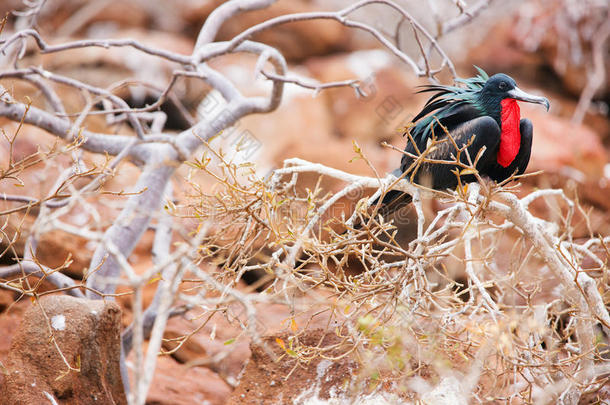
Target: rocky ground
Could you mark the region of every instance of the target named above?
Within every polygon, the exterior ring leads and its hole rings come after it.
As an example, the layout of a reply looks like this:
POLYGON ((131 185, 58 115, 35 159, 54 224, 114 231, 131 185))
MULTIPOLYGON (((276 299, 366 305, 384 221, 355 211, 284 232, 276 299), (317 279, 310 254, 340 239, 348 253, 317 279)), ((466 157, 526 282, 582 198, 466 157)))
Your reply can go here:
MULTIPOLYGON (((395 168, 401 156, 379 144, 384 141, 402 148, 404 142, 399 129, 407 124, 426 98, 413 94, 414 87, 427 82, 417 78, 387 51, 370 47, 372 42, 329 22, 306 22, 269 32, 258 39, 279 47, 291 61, 291 70, 300 76, 314 78, 322 82, 360 78, 366 82, 370 97, 359 100, 351 89, 328 90, 314 96, 311 92, 290 85, 280 108, 271 114, 247 117, 238 127, 255 140, 253 149, 237 152, 241 159, 255 161, 261 174, 281 165, 285 158, 298 157, 353 173, 371 175, 369 167, 362 161, 351 162, 354 139, 381 174, 395 168)), ((591 107, 581 124, 571 122, 586 75, 585 67, 572 66, 562 71, 553 70, 557 44, 547 37, 538 51, 530 52, 514 29, 514 14, 486 15, 497 20, 484 42, 469 49, 460 49, 459 71, 464 77, 473 73, 472 63, 492 72, 502 71, 512 75, 524 90, 547 95, 551 102, 551 113, 523 104, 521 113, 534 123, 534 145, 529 171, 544 173, 524 180, 523 192, 539 187, 562 187, 577 195, 589 210, 595 232, 610 235, 610 124, 608 112, 609 86, 602 87, 596 98, 604 101, 591 107)), ((218 314, 202 328, 196 310, 170 320, 164 336, 169 340, 193 333, 187 342, 170 355, 160 356, 147 404, 164 405, 201 403, 218 404, 286 403, 304 400, 303 391, 324 399, 333 393, 340 398, 346 377, 358 366, 350 357, 335 363, 317 359, 306 366, 272 360, 281 354, 275 342, 290 328, 290 308, 279 305, 258 308, 260 329, 264 331, 272 351, 252 345, 236 326, 218 314)), ((62 332, 81 342, 86 338, 99 349, 91 361, 103 365, 104 374, 79 374, 78 381, 67 380, 53 381, 64 362, 58 356, 31 347, 53 349, 44 343, 48 336, 30 334, 44 321, 31 300, 11 291, 0 290, 0 369, 0 388, 17 403, 28 403, 28 396, 10 391, 23 374, 35 373, 40 382, 39 391, 74 389, 80 393, 87 392, 102 401, 118 386, 116 354, 103 353, 103 344, 117 340, 120 328, 130 324, 132 307, 129 296, 78 315, 91 321, 91 312, 106 320, 100 329, 93 328, 85 338, 72 336, 83 327, 68 323, 62 332)), ((41 16, 42 35, 55 34, 58 38, 93 33, 105 36, 138 38, 180 52, 189 52, 202 21, 219 1, 123 2, 111 0, 84 23, 71 19, 83 1, 49 1, 48 12, 41 16)), ((171 70, 162 64, 154 65, 133 61, 133 72, 117 71, 117 62, 132 55, 95 49, 87 52, 53 55, 42 59, 43 64, 66 73, 91 75, 100 85, 137 72, 138 77, 168 78, 171 70)), ((72 262, 64 273, 77 279, 88 265, 94 245, 54 230, 39 241, 38 260, 50 267, 58 267, 70 256, 72 262)), ((269 10, 248 14, 227 24, 220 33, 226 39, 257 21, 289 12, 319 9, 323 1, 283 0, 269 10)), ((266 82, 251 73, 256 60, 235 56, 220 59, 215 66, 252 95, 267 90, 266 82)), ((52 145, 54 138, 28 127, 15 146, 15 154, 26 155, 40 144, 52 145)), ((145 236, 131 260, 137 272, 149 268, 152 234, 145 236)), ((207 90, 195 83, 182 89, 185 105, 195 108, 207 90)), ((35 170, 27 172, 24 182, 38 185, 23 190, 32 196, 41 196, 48 185, 35 170)), ((138 169, 124 163, 110 185, 118 191, 128 184, 138 169)), ((311 325, 304 340, 334 339, 311 325)), ((17 99, 33 90, 16 82, 9 84, 17 99)), ((7 227, 28 226, 30 216, 10 218, 7 227)), ((0 118, 0 127, 9 134, 16 128, 16 124, 0 118)), ((234 149, 237 138, 230 136, 214 141, 234 149)), ((19 5, 18 1, 8 1, 0 5, 0 13, 19 5)), ((373 403, 392 403, 392 397, 369 398, 373 403)), ((102 223, 110 220, 115 212, 106 206, 102 223)), ((15 244, 16 254, 23 255, 22 239, 15 244)), ((145 294, 145 305, 152 299, 153 285, 145 294)), ((90 403, 88 398, 76 396, 75 403, 90 403)), ((171 340, 163 345, 167 351, 176 348, 171 340)), ((2 157, 7 155, 8 146, 4 143, 2 157)), ((176 177, 177 190, 184 186, 176 177)), ((67 99, 76 95, 66 92, 67 99)), ((126 400, 118 394, 119 402, 126 400)))

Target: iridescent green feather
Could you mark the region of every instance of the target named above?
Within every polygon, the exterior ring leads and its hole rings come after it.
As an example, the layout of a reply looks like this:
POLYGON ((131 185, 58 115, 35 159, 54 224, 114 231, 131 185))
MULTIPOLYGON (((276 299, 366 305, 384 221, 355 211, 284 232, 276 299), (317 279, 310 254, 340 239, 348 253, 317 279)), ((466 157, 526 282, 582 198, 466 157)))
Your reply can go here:
POLYGON ((462 86, 456 86, 430 85, 425 86, 417 93, 433 92, 435 93, 412 121, 417 123, 411 129, 411 135, 418 144, 424 144, 432 132, 432 128, 438 125, 437 121, 442 122, 444 118, 450 117, 455 111, 459 107, 467 103, 471 104, 478 108, 477 103, 479 93, 489 78, 488 74, 481 68, 474 66, 478 72, 477 76, 466 79, 459 78, 454 81, 462 86))

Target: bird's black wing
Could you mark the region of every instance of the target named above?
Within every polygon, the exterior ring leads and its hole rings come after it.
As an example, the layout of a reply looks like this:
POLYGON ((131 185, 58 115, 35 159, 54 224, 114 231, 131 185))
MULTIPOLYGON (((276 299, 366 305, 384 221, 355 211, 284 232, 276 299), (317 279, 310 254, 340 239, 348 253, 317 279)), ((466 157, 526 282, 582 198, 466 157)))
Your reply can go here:
MULTIPOLYGON (((490 156, 496 156, 500 135, 499 124, 489 117, 484 115, 482 110, 476 106, 479 93, 490 76, 477 66, 478 76, 467 79, 456 79, 462 86, 451 86, 433 85, 423 86, 419 93, 434 93, 429 99, 422 109, 412 120, 414 124, 409 130, 409 137, 405 151, 412 155, 416 155, 426 150, 430 140, 440 140, 447 137, 445 130, 451 134, 458 146, 462 146, 468 142, 472 135, 476 135, 476 141, 467 149, 474 160, 483 143, 488 142, 490 146, 486 145, 488 151, 480 162, 485 165, 489 164, 490 156), (490 139, 486 140, 488 134, 490 139)), ((408 177, 416 181, 420 180, 419 170, 433 179, 429 185, 434 188, 441 189, 451 187, 457 184, 457 177, 451 171, 457 165, 434 165, 430 163, 426 163, 418 167, 417 176, 408 177)), ((378 214, 388 215, 411 202, 411 196, 396 190, 390 190, 380 203, 378 198, 368 206, 378 206, 378 214)), ((446 144, 438 144, 432 156, 442 160, 452 160, 451 154, 456 151, 453 143, 448 138, 446 144)), ((400 173, 412 168, 414 158, 405 154, 401 162, 400 173)))
MULTIPOLYGON (((491 165, 495 163, 499 144, 501 131, 497 122, 489 116, 480 116, 454 125, 454 120, 447 123, 447 129, 453 141, 443 131, 443 136, 437 136, 436 142, 431 142, 427 149, 425 144, 419 150, 428 161, 417 162, 417 152, 412 144, 408 144, 405 150, 409 155, 403 156, 401 168, 402 172, 409 171, 407 178, 411 179, 416 183, 439 190, 456 187, 458 183, 458 178, 455 173, 455 169, 462 170, 455 162, 458 155, 458 150, 469 144, 466 149, 468 153, 463 152, 459 153, 460 163, 469 164, 468 156, 473 163, 480 150, 485 146, 485 152, 481 155, 476 167, 481 173, 485 173, 491 165), (430 160, 446 162, 430 162, 430 160)), ((475 180, 473 176, 462 176, 462 182, 469 182, 475 180)), ((468 114, 468 110, 463 113, 468 114)))
MULTIPOLYGON (((462 124, 470 121, 481 116, 482 114, 479 108, 469 103, 453 106, 451 112, 447 112, 443 115, 438 117, 434 115, 424 118, 429 121, 429 125, 433 124, 432 131, 433 137, 423 136, 422 132, 426 129, 419 125, 410 129, 410 135, 407 140, 405 151, 417 155, 417 151, 422 152, 426 149, 429 143, 432 138, 441 139, 447 136, 444 128, 451 133, 457 127, 462 124), (437 125, 438 121, 442 126, 437 125)), ((401 166, 402 170, 410 161, 409 157, 405 155, 402 159, 401 166)))
POLYGON ((401 191, 395 190, 389 190, 385 195, 383 199, 379 205, 379 199, 374 200, 373 202, 368 205, 372 208, 377 208, 376 214, 382 216, 386 221, 390 215, 402 208, 408 205, 412 202, 412 196, 408 194, 401 191))
MULTIPOLYGON (((500 135, 500 129, 497 123, 491 118, 487 116, 482 116, 479 109, 468 103, 456 107, 450 114, 446 115, 438 120, 447 130, 459 148, 467 143, 473 135, 477 135, 474 142, 468 149, 472 159, 476 157, 478 151, 488 139, 487 150, 494 149, 485 155, 481 162, 487 165, 487 156, 495 155, 500 135)), ((405 151, 411 155, 404 155, 401 162, 401 167, 397 172, 397 177, 409 169, 415 174, 412 178, 409 174, 406 179, 412 179, 417 183, 436 189, 454 188, 457 184, 457 177, 452 171, 456 169, 456 164, 439 164, 425 163, 415 168, 410 167, 414 161, 413 156, 417 156, 418 152, 422 153, 426 150, 428 142, 417 139, 412 135, 408 141, 405 151), (412 144, 411 139, 415 140, 417 148, 412 144)), ((370 208, 377 207, 377 213, 385 218, 412 202, 412 197, 408 194, 395 190, 390 190, 385 195, 379 205, 379 198, 369 203, 370 208)), ((428 152, 427 157, 435 160, 454 161, 451 155, 458 155, 453 142, 447 138, 447 133, 437 124, 434 128, 434 137, 441 141, 434 150, 428 152)), ((462 154, 461 159, 465 164, 467 161, 466 156, 462 154)), ((463 181, 473 181, 470 177, 464 176, 463 181)))

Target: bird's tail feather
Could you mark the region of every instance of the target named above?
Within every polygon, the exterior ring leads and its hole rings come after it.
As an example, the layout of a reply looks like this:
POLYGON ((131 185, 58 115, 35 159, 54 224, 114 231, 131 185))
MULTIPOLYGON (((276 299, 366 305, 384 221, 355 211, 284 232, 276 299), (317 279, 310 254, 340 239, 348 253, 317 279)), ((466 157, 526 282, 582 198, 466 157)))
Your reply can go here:
MULTIPOLYGON (((396 190, 389 190, 385 195, 377 211, 377 214, 383 216, 384 219, 398 210, 412 202, 412 196, 404 192, 396 190)), ((369 206, 374 208, 378 203, 380 199, 376 199, 376 200, 369 204, 369 206)))
MULTIPOLYGON (((384 196, 380 205, 379 203, 379 198, 368 204, 370 208, 374 209, 379 204, 376 215, 381 215, 385 219, 398 210, 412 202, 412 196, 404 192, 396 190, 389 190, 384 196)), ((353 226, 355 230, 362 228, 362 224, 358 219, 353 226)))

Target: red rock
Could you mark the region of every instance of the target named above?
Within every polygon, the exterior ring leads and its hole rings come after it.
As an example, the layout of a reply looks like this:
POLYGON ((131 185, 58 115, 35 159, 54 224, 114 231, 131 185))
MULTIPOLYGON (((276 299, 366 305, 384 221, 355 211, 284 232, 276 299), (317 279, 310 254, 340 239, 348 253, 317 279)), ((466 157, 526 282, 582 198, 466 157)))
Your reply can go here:
MULTIPOLYGON (((558 23, 546 29, 538 51, 544 56, 548 64, 560 78, 565 88, 575 96, 579 96, 586 86, 591 73, 593 58, 591 51, 592 39, 599 35, 597 31, 607 17, 602 10, 596 10, 592 6, 588 11, 577 17, 577 21, 572 21, 565 23, 558 23), (590 35, 584 32, 589 29, 594 30, 590 35)), ((545 19, 552 20, 565 20, 565 9, 563 3, 555 1, 553 6, 549 7, 546 3, 538 8, 538 15, 535 22, 545 19)), ((602 98, 610 94, 610 55, 607 45, 601 56, 605 69, 605 82, 596 90, 596 97, 602 98)), ((607 4, 605 13, 609 12, 607 4)))
MULTIPOLYGON (((474 64, 497 71, 519 71, 520 75, 542 81, 548 81, 548 68, 552 69, 565 89, 574 96, 578 97, 586 86, 592 65, 591 42, 606 17, 608 7, 590 4, 577 12, 567 11, 564 2, 560 0, 549 1, 532 1, 525 7, 517 9, 517 13, 509 13, 499 17, 495 24, 485 36, 485 41, 469 50, 466 60, 469 65, 474 64)), ((602 98, 610 93, 610 86, 608 80, 597 90, 597 97, 602 98)), ((603 54, 606 78, 610 77, 610 53, 603 54)))
MULTIPOLYGON (((312 92, 288 83, 285 88, 285 96, 279 108, 270 114, 249 116, 242 119, 234 131, 229 131, 214 141, 213 146, 223 145, 223 151, 235 150, 235 140, 245 132, 256 141, 257 146, 247 158, 256 162, 260 173, 266 173, 272 168, 282 165, 285 158, 297 157, 357 174, 374 175, 369 166, 361 159, 352 160, 356 155, 351 142, 355 139, 382 176, 387 171, 393 170, 400 160, 399 154, 380 147, 381 140, 401 139, 396 129, 405 125, 414 112, 413 106, 412 87, 418 82, 413 80, 391 61, 393 57, 382 51, 363 52, 353 54, 320 58, 309 62, 303 67, 292 69, 306 80, 324 82, 339 80, 372 78, 371 73, 377 74, 374 82, 364 84, 364 90, 371 93, 371 98, 363 100, 357 98, 353 89, 331 89, 320 92, 316 97, 312 92)), ((255 61, 244 57, 233 56, 211 64, 234 80, 247 95, 268 95, 268 82, 254 78, 253 70, 255 61)), ((330 181, 323 185, 331 189, 338 184, 330 181)), ((311 175, 311 182, 316 182, 317 176, 311 175)))
MULTIPOLYGON (((258 172, 263 176, 274 168, 281 167, 285 159, 296 157, 354 173, 369 175, 373 174, 364 160, 360 159, 349 161, 357 155, 353 152, 352 137, 342 138, 335 136, 336 119, 328 107, 331 101, 327 92, 322 92, 315 98, 312 91, 300 89, 293 85, 287 85, 285 99, 277 110, 269 114, 248 116, 239 121, 235 129, 225 132, 211 143, 213 147, 220 148, 229 155, 233 154, 240 138, 246 136, 252 141, 250 150, 244 150, 240 155, 241 159, 255 162, 258 172)), ((251 67, 245 58, 231 58, 228 63, 218 63, 213 66, 236 80, 246 95, 264 95, 268 84, 265 80, 254 80, 253 67, 255 61, 250 61, 251 67)), ((360 143, 368 157, 383 173, 387 162, 385 152, 374 142, 368 140, 360 143)), ((307 173, 300 176, 299 189, 313 188, 318 180, 319 175, 307 173)), ((332 191, 344 184, 333 179, 324 179, 322 186, 332 191)), ((348 91, 346 96, 355 99, 353 91, 348 91)), ((370 104, 370 111, 374 114, 374 104, 370 104)), ((202 176, 208 179, 203 184, 209 183, 209 176, 202 176)), ((302 76, 309 76, 306 71, 302 76)))
MULTIPOLYGON (((215 314, 205 325, 190 336, 184 345, 174 352, 173 356, 180 361, 189 364, 204 364, 231 382, 236 380, 244 365, 250 356, 250 338, 243 333, 238 324, 228 322, 224 316, 215 314)), ((256 330, 261 336, 291 330, 292 325, 290 308, 284 305, 265 305, 261 304, 256 306, 257 310, 256 330)), ((174 318, 169 321, 164 336, 167 340, 187 336, 197 329, 208 317, 198 318, 195 311, 191 311, 183 318, 174 318)), ((310 328, 326 326, 327 319, 321 315, 316 316, 308 323, 314 311, 308 311, 295 316, 295 324, 298 329, 306 324, 310 328)), ((246 321, 245 315, 242 308, 234 305, 234 312, 242 321, 246 321)), ((176 348, 176 342, 166 340, 163 347, 167 350, 176 348)))
MULTIPOLYGON (((96 245, 85 238, 56 229, 52 229, 41 233, 38 242, 36 257, 43 264, 51 268, 59 268, 69 257, 71 264, 63 272, 77 279, 82 277, 84 269, 88 267, 96 245)), ((41 163, 17 174, 24 187, 14 187, 15 182, 6 180, 0 183, 0 193, 21 195, 36 198, 43 198, 49 195, 59 173, 52 164, 50 168, 41 163)), ((38 150, 50 150, 58 141, 56 137, 32 126, 25 126, 17 136, 17 142, 14 149, 14 160, 18 160, 38 150)), ((29 215, 25 215, 25 211, 14 213, 8 216, 7 234, 11 239, 17 232, 19 236, 12 246, 18 257, 24 257, 25 240, 29 235, 39 210, 38 206, 29 210, 29 215)), ((108 179, 104 186, 104 190, 114 192, 128 191, 133 185, 133 180, 141 172, 132 163, 124 162, 119 167, 115 176, 108 179)), ((72 209, 60 218, 62 222, 67 223, 78 228, 92 221, 88 207, 76 204, 72 209)), ((92 196, 86 200, 95 208, 103 223, 110 223, 119 212, 103 202, 117 198, 113 196, 104 196, 104 201, 98 196, 92 196)), ((142 262, 150 263, 150 253, 154 232, 146 232, 130 258, 130 262, 135 265, 142 262)), ((104 157, 85 152, 82 156, 88 167, 99 166, 104 162, 104 157)), ((2 158, 0 164, 8 165, 9 145, 5 139, 0 138, 0 150, 2 158)), ((71 157, 64 155, 53 157, 53 162, 60 166, 67 167, 71 162, 71 157)), ((16 129, 17 123, 10 123, 0 118, 0 124, 11 137, 16 129)), ((3 210, 17 208, 21 203, 0 201, 0 208, 3 210)), ((82 187, 84 183, 90 181, 91 177, 75 180, 75 187, 82 187)), ((6 248, 6 237, 0 243, 2 251, 6 248)))
POLYGON ((369 97, 357 98, 352 88, 342 88, 326 90, 324 94, 328 97, 328 107, 332 114, 335 133, 347 140, 354 139, 359 142, 369 142, 376 145, 395 136, 399 129, 405 126, 415 114, 424 97, 414 94, 414 87, 423 83, 408 72, 403 65, 398 64, 395 56, 385 50, 368 50, 324 58, 317 58, 309 60, 306 65, 314 78, 321 82, 329 82, 356 79, 361 80, 362 88, 369 97))
MULTIPOLYGON (((288 346, 288 335, 281 334, 265 337, 261 345, 251 345, 252 356, 243 373, 240 382, 227 403, 231 405, 246 404, 275 404, 278 400, 284 403, 300 403, 297 399, 303 400, 302 393, 311 391, 311 395, 316 395, 323 399, 327 399, 332 395, 342 394, 349 385, 350 378, 358 368, 357 363, 348 356, 336 361, 325 360, 318 357, 306 363, 296 364, 297 360, 286 355, 277 342, 280 338, 288 346), (292 370, 296 365, 297 371, 292 370)), ((299 337, 299 342, 304 345, 324 347, 339 343, 341 339, 332 333, 326 333, 319 329, 311 331, 299 337)), ((334 349, 327 355, 336 355, 340 349, 334 349)))
POLYGON ((2 387, 2 397, 8 404, 30 404, 47 403, 50 395, 63 404, 92 403, 96 401, 100 403, 127 404, 121 379, 119 366, 120 352, 120 310, 117 303, 87 300, 64 296, 45 296, 27 310, 18 329, 13 338, 7 361, 5 365, 9 372, 2 387), (67 367, 53 342, 57 344, 67 362, 73 367, 80 368, 80 372, 71 371, 65 374, 67 367), (49 340, 51 332, 54 339, 49 340))
MULTIPOLYGON (((232 381, 236 381, 244 364, 250 356, 249 346, 249 340, 240 336, 240 329, 232 325, 222 316, 215 314, 205 327, 190 336, 184 345, 174 352, 173 357, 182 363, 205 365, 223 377, 232 381), (214 340, 210 337, 215 333, 214 340)), ((165 339, 174 339, 184 337, 193 332, 203 320, 190 320, 178 317, 169 320, 164 336, 165 339)), ((178 341, 171 341, 165 340, 163 346, 165 350, 175 349, 178 341)))
MULTIPOLYGON (((29 299, 23 299, 17 302, 10 302, 10 305, 1 312, 0 313, 0 393, 3 389, 5 375, 9 373, 6 368, 7 358, 10 348, 12 338, 19 325, 25 311, 31 304, 29 299)), ((0 290, 0 293, 8 293, 13 294, 12 292, 5 290, 0 290)))
MULTIPOLYGON (((11 340, 11 338, 18 327, 24 312, 31 305, 28 299, 23 299, 17 302, 11 301, 10 305, 2 310, 0 314, 0 362, 6 365, 6 358, 9 352, 11 340)), ((0 292, 14 294, 7 290, 0 290, 0 292)))
POLYGON ((466 71, 472 71, 472 64, 482 67, 487 70, 490 74, 498 72, 504 72, 523 77, 532 78, 536 76, 539 68, 544 64, 544 59, 542 55, 537 53, 529 53, 520 46, 515 46, 514 41, 514 20, 511 15, 495 23, 485 35, 485 40, 468 50, 468 54, 464 62, 466 71))
POLYGON ((11 341, 13 335, 17 329, 25 311, 31 304, 28 299, 23 299, 17 302, 11 299, 9 300, 10 294, 14 294, 10 291, 6 290, 0 290, 0 296, 1 294, 9 305, 0 312, 0 392, 2 387, 4 384, 4 378, 8 371, 5 366, 7 364, 6 360, 10 349, 11 341))
MULTIPOLYGON (((58 268, 68 261, 71 263, 62 272, 73 277, 78 278, 82 277, 83 271, 88 266, 92 253, 92 247, 86 239, 58 230, 52 230, 42 234, 38 240, 36 255, 39 262, 52 269, 58 268)), ((24 257, 25 240, 29 234, 33 221, 32 216, 27 216, 22 220, 22 216, 17 214, 10 217, 8 223, 7 232, 12 237, 16 232, 20 232, 21 237, 16 240, 12 247, 19 257, 24 257)), ((3 250, 6 245, 2 242, 3 250)))
POLYGON ((23 2, 22 2, 18 0, 6 0, 1 3, 0 4, 0 15, 1 15, 3 19, 5 15, 11 11, 21 9, 22 6, 23 8, 23 2))
MULTIPOLYGON (((184 29, 184 23, 181 19, 183 7, 192 2, 188 0, 160 0, 153 3, 124 2, 117 0, 113 0, 98 4, 82 0, 52 0, 47 2, 41 11, 37 20, 37 25, 43 34, 51 33, 55 35, 80 34, 93 30, 97 32, 110 32, 118 27, 137 27, 141 29, 162 29, 173 32, 179 32, 184 29)), ((7 11, 27 9, 20 0, 5 0, 0 6, 2 18, 7 11)))
POLYGON ((147 398, 146 405, 182 405, 203 404, 220 405, 225 404, 232 390, 228 384, 214 372, 204 367, 194 367, 180 364, 168 356, 160 356, 157 361, 157 366, 147 398))
MULTIPOLYGON (((531 119, 534 127, 534 136, 531 157, 527 172, 533 172, 543 170, 544 174, 523 180, 539 188, 563 188, 568 190, 573 189, 578 191, 579 202, 599 209, 590 213, 591 223, 595 231, 606 235, 607 213, 610 208, 610 203, 606 197, 610 191, 610 182, 605 179, 604 170, 608 163, 609 157, 598 135, 586 125, 573 124, 569 119, 555 116, 538 107, 522 103, 522 115, 531 119)), ((588 235, 588 231, 583 229, 583 235, 588 235)), ((543 203, 544 210, 548 209, 547 205, 543 203)), ((573 191, 569 191, 569 195, 573 195, 573 191)))
MULTIPOLYGON (((47 224, 47 231, 41 233, 38 239, 36 256, 41 263, 51 268, 57 268, 64 264, 69 257, 72 263, 64 272, 77 277, 81 276, 84 268, 88 266, 93 248, 86 239, 56 229, 48 230, 47 224)), ((48 196, 60 172, 55 166, 41 163, 28 168, 17 175, 21 181, 6 180, 0 183, 0 193, 19 195, 40 199, 48 196), (22 184, 22 187, 15 187, 15 184, 22 184)), ((29 126, 24 126, 14 139, 18 140, 13 151, 13 162, 18 161, 38 150, 45 152, 50 150, 60 142, 57 138, 39 129, 29 126)), ((14 235, 19 235, 6 257, 12 257, 14 252, 20 257, 24 256, 25 240, 29 235, 39 210, 38 206, 27 210, 23 210, 9 215, 4 218, 8 221, 6 231, 8 236, 11 240, 14 235)), ((77 205, 60 219, 64 222, 70 223, 78 227, 84 225, 80 222, 87 219, 86 208, 77 205)), ((0 139, 1 165, 8 166, 9 146, 5 139, 0 139)), ((9 136, 14 136, 18 123, 7 123, 5 119, 0 119, 0 124, 9 136)), ((59 166, 67 167, 72 159, 65 155, 59 155, 51 159, 59 166)), ((0 201, 0 206, 3 210, 13 209, 23 205, 23 203, 0 201)), ((74 184, 78 187, 82 186, 82 179, 77 179, 74 184)), ((3 238, 1 245, 5 250, 7 238, 3 238)), ((91 160, 86 159, 87 163, 91 165, 91 160)), ((91 158, 90 154, 85 158, 91 158)), ((100 207, 100 211, 106 211, 100 207)))
POLYGON ((607 161, 606 154, 598 136, 586 126, 572 124, 569 120, 546 113, 543 109, 527 106, 522 102, 522 115, 531 119, 534 127, 534 135, 531 160, 528 169, 530 171, 544 170, 548 172, 567 174, 572 170, 580 172, 584 178, 603 178, 603 168, 607 161))
POLYGON ((14 302, 17 297, 18 293, 8 290, 4 289, 0 289, 0 314, 9 308, 14 302))

